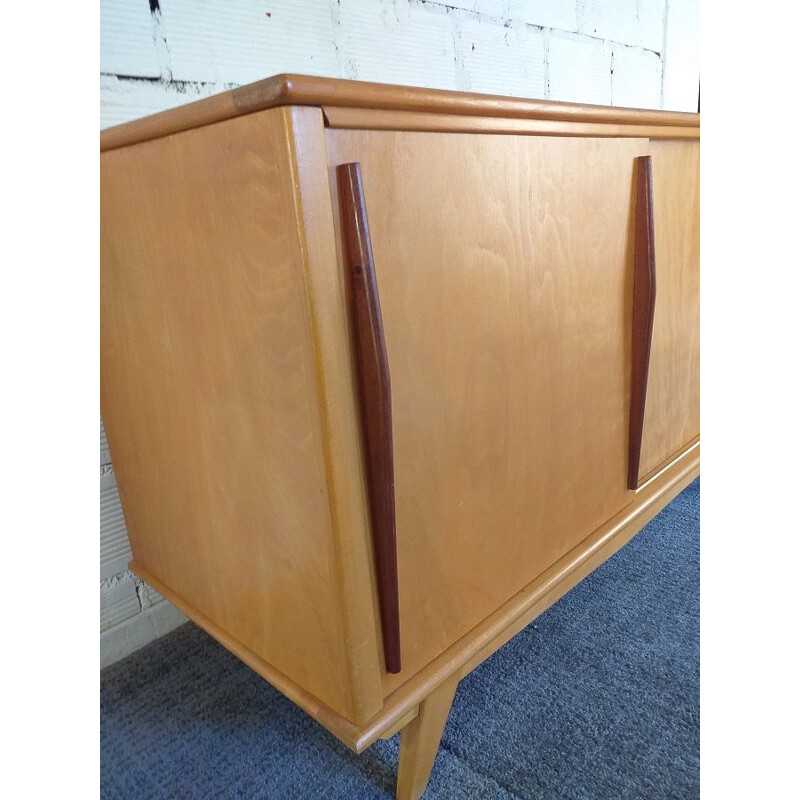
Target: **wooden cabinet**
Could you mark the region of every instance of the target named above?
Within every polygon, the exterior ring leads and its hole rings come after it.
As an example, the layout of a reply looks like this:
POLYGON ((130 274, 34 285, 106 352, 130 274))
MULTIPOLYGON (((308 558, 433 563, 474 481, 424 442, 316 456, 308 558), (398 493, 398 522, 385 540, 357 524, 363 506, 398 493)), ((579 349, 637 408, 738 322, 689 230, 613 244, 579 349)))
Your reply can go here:
POLYGON ((695 115, 599 108, 283 76, 105 132, 101 138, 102 407, 137 572, 258 672, 358 752, 382 735, 404 728, 398 797, 421 795, 457 681, 629 539, 699 472, 698 207, 699 118, 695 115))

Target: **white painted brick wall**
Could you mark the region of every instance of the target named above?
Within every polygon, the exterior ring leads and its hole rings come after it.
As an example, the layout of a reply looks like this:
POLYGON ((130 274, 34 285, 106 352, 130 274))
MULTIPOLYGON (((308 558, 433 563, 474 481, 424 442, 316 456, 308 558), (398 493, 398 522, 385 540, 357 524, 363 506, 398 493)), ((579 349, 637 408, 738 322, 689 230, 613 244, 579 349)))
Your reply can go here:
POLYGON ((660 103, 660 94, 662 70, 662 61, 656 53, 645 49, 628 47, 623 45, 614 45, 612 54, 613 60, 612 89, 612 104, 618 106, 642 106, 658 108, 660 103))
POLYGON ((202 81, 214 83, 248 83, 279 72, 298 72, 324 75, 338 71, 331 3, 290 0, 237 0, 233 2, 206 2, 201 4, 194 0, 161 0, 161 12, 172 78, 179 81, 202 81))
POLYGON ((505 87, 505 94, 516 96, 543 96, 546 89, 545 56, 545 37, 543 31, 520 22, 505 25, 494 21, 467 18, 459 22, 456 41, 456 82, 460 90, 476 92, 495 93, 500 83, 505 87))
POLYGON ((102 479, 102 467, 110 464, 110 457, 103 421, 101 416, 100 423, 100 457, 101 477, 102 479))
POLYGON ((611 67, 612 43, 598 40, 569 37, 554 33, 550 37, 548 52, 549 76, 549 87, 548 98, 561 100, 609 105, 612 100, 612 82, 611 67))
POLYGON ((105 128, 165 110, 215 94, 229 88, 221 84, 211 84, 199 82, 179 83, 164 83, 147 80, 138 80, 124 79, 100 73, 100 110, 101 128, 105 128))
MULTIPOLYGON (((101 0, 100 125, 107 127, 164 110, 283 71, 466 91, 638 107, 696 111, 699 79, 699 0, 231 0, 219 3, 195 0, 160 0, 151 13, 151 0, 101 0)), ((184 622, 184 616, 127 570, 130 553, 112 467, 101 422, 101 665, 111 663, 184 622)))
POLYGON ((101 72, 112 74, 142 77, 159 77, 161 73, 155 45, 153 20, 148 3, 141 0, 101 0, 100 17, 100 54, 101 72))
POLYGON ((700 52, 699 34, 700 28, 699 0, 669 0, 666 22, 665 52, 668 56, 663 62, 662 108, 675 110, 696 109, 699 96, 700 52))
POLYGON ((663 50, 666 0, 585 0, 578 3, 578 31, 591 36, 615 42, 642 47, 659 53, 663 50))
POLYGON ((106 579, 125 571, 131 558, 131 553, 115 478, 112 467, 108 464, 101 466, 100 479, 100 579, 106 579))
POLYGON ((450 16, 439 6, 432 7, 404 2, 343 0, 334 6, 335 32, 341 76, 361 80, 418 85, 427 84, 435 88, 451 88, 457 84, 456 42, 461 20, 450 16))
POLYGON ((541 27, 570 31, 577 31, 577 3, 560 0, 427 0, 432 4, 473 12, 477 17, 498 19, 524 23, 541 27))

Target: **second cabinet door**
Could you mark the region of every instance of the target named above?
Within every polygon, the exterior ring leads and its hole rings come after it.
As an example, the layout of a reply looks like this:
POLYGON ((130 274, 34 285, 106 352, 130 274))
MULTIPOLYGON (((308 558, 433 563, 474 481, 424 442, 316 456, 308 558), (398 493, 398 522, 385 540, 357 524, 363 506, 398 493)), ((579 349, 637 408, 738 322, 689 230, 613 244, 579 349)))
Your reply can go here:
POLYGON ((699 168, 700 146, 698 141, 651 141, 653 211, 655 240, 656 296, 641 453, 639 480, 640 485, 700 438, 700 359, 699 168))
POLYGON ((381 306, 392 389, 402 673, 384 676, 387 692, 418 671, 601 525, 630 500, 626 488, 632 286, 633 159, 647 152, 648 141, 412 132, 327 130, 333 206, 338 214, 335 167, 341 163, 360 162, 381 306))

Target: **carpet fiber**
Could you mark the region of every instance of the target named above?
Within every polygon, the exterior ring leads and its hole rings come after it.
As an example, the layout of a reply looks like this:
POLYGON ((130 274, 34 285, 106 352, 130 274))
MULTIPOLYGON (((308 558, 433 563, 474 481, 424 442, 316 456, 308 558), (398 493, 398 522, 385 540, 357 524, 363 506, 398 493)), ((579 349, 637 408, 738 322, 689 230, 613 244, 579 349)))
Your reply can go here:
MULTIPOLYGON (((460 683, 425 798, 453 800, 675 798, 699 798, 699 478, 626 546, 460 683)), ((329 799, 393 798, 400 737, 378 742, 358 757, 195 626, 189 623, 101 673, 101 797, 127 800, 212 798, 329 799)))

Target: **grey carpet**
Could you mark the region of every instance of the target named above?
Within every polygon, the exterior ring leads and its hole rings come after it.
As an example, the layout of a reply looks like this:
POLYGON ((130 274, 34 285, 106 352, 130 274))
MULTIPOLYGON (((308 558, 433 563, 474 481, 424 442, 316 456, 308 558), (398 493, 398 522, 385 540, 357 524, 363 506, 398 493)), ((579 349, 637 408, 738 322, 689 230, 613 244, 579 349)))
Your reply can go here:
MULTIPOLYGON (((647 798, 696 798, 699 791, 699 478, 624 548, 476 670, 460 684, 425 797, 451 800, 647 798)), ((101 796, 110 799, 268 798, 278 800, 317 798, 351 800, 393 797, 400 737, 378 743, 358 757, 195 626, 189 623, 101 673, 101 796)))

